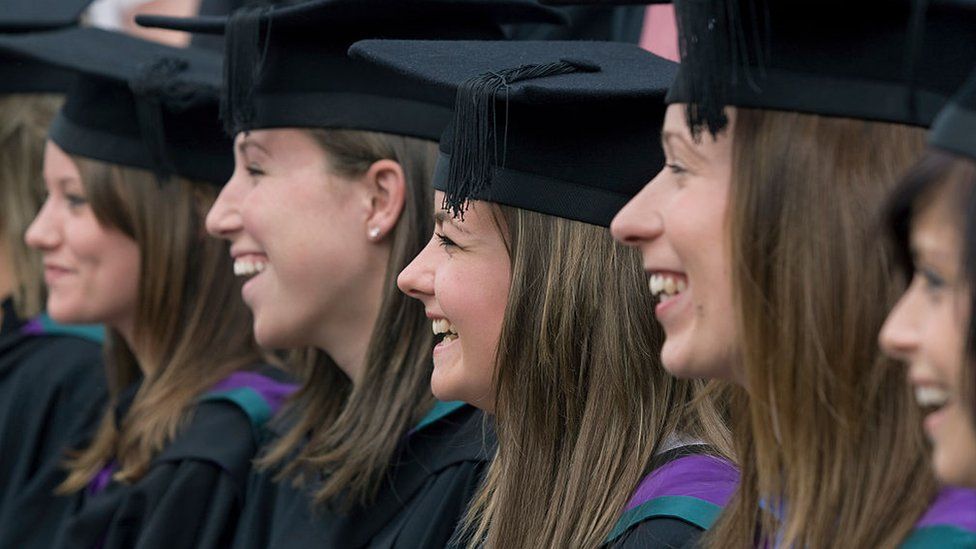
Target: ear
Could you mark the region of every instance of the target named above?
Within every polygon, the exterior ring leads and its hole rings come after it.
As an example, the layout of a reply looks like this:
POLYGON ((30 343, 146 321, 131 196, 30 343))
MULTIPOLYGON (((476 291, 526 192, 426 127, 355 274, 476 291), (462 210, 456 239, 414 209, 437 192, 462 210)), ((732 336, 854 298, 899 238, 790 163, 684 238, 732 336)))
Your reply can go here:
POLYGON ((380 242, 394 229, 403 211, 405 203, 407 188, 404 172, 400 164, 392 160, 384 159, 373 163, 365 175, 364 180, 368 190, 369 204, 369 213, 366 221, 367 237, 374 242, 380 242))

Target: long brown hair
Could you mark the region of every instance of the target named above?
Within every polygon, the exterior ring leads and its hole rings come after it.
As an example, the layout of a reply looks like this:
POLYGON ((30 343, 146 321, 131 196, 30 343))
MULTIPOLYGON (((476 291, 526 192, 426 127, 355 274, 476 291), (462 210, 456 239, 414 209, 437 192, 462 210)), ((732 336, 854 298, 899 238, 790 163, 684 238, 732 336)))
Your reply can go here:
POLYGON ((595 547, 603 543, 662 443, 676 437, 701 440, 722 456, 730 453, 731 441, 716 403, 702 394, 704 382, 673 379, 663 368, 658 357, 664 334, 653 318, 653 301, 638 252, 615 243, 605 228, 505 206, 495 206, 500 233, 505 234, 512 263, 512 281, 497 354, 495 415, 499 447, 483 486, 468 512, 464 534, 470 547, 595 547))
POLYGON ((396 278, 430 239, 433 197, 430 182, 436 160, 436 143, 408 137, 366 131, 313 129, 307 131, 325 151, 336 174, 350 180, 363 176, 376 161, 387 159, 400 163, 409 187, 403 211, 392 236, 392 248, 385 275, 380 311, 370 339, 361 381, 354 386, 325 352, 308 350, 299 354, 297 365, 304 383, 293 399, 290 413, 299 418, 293 427, 273 445, 260 463, 264 467, 287 461, 279 477, 293 476, 299 486, 311 479, 323 479, 313 498, 317 504, 332 502, 341 507, 366 503, 376 495, 403 434, 421 419, 434 402, 430 390, 432 333, 421 303, 397 291, 396 278))
POLYGON ((745 384, 732 401, 733 429, 742 470, 741 485, 709 536, 712 547, 754 547, 757 541, 785 547, 895 547, 906 537, 934 494, 935 484, 927 460, 919 416, 903 370, 880 353, 876 337, 905 284, 894 266, 892 249, 879 236, 875 211, 899 176, 923 151, 924 130, 900 125, 793 113, 739 109, 733 129, 733 167, 729 216, 735 309, 745 384))
POLYGON ((174 438, 189 415, 198 396, 236 370, 261 362, 263 357, 253 338, 251 313, 240 297, 241 282, 233 274, 232 262, 225 242, 207 236, 203 220, 218 191, 212 186, 175 177, 161 184, 151 172, 72 156, 80 172, 89 203, 98 221, 133 238, 139 247, 141 264, 132 348, 115 330, 110 331, 106 349, 110 388, 114 398, 145 371, 145 377, 125 418, 117 428, 113 408, 109 406, 91 445, 74 455, 68 464, 69 475, 59 489, 64 494, 82 489, 109 460, 116 460, 115 479, 126 482, 138 481, 147 471, 152 458, 174 438))
POLYGON ((62 101, 62 96, 39 94, 0 94, 0 235, 10 253, 15 284, 13 299, 16 311, 23 318, 34 316, 41 311, 45 299, 40 254, 23 243, 24 234, 39 210, 43 199, 42 163, 47 130, 62 101))

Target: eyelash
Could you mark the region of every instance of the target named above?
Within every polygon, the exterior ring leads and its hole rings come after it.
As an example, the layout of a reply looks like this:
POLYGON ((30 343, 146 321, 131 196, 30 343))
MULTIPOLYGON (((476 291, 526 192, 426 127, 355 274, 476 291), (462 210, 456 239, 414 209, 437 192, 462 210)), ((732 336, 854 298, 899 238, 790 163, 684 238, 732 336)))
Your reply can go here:
POLYGON ((251 166, 247 166, 246 169, 248 173, 251 177, 257 177, 265 175, 264 171, 257 167, 251 166))
POLYGON ((924 281, 926 288, 931 291, 941 290, 945 285, 945 280, 933 272, 925 269, 919 269, 916 273, 921 276, 924 281))
POLYGON ((458 247, 455 242, 448 237, 440 233, 434 232, 435 236, 438 240, 439 245, 443 248, 447 249, 448 248, 456 248, 458 247))
POLYGON ((81 195, 71 194, 66 193, 65 198, 68 204, 69 208, 74 208, 82 206, 87 204, 87 199, 81 195))
POLYGON ((684 168, 677 164, 673 163, 668 163, 664 165, 674 174, 679 175, 685 173, 686 171, 684 168))

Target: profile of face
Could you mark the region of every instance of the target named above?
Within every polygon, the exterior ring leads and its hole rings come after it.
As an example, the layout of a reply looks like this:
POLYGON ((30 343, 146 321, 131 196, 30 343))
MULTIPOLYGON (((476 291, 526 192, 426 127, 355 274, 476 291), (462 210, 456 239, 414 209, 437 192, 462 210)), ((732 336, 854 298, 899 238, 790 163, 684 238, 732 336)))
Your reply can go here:
POLYGON ((970 317, 970 289, 961 266, 962 239, 950 193, 938 188, 934 200, 915 213, 910 229, 910 244, 915 270, 910 285, 886 320, 879 337, 882 348, 886 354, 905 363, 909 369, 909 379, 914 388, 917 401, 925 413, 924 428, 932 443, 934 468, 939 479, 948 484, 976 486, 976 429, 964 397, 965 369, 967 365, 966 332, 970 317))
POLYGON ((375 280, 385 271, 387 256, 375 253, 376 244, 392 230, 403 207, 402 171, 394 161, 377 161, 361 182, 337 176, 324 149, 307 132, 294 128, 257 130, 239 134, 235 141, 235 170, 207 215, 206 226, 211 235, 230 240, 235 273, 248 279, 242 289, 243 299, 253 311, 255 337, 260 345, 271 348, 315 346, 334 352, 330 347, 341 334, 347 334, 381 297, 375 280), (384 188, 386 178, 399 178, 400 184, 384 188), (376 184, 373 189, 364 182, 368 180, 376 184))
POLYGON ((420 253, 398 276, 398 287, 406 294, 421 301, 435 333, 442 338, 433 351, 432 393, 440 400, 462 400, 488 412, 494 411, 494 395, 495 361, 511 283, 511 262, 503 235, 495 221, 491 204, 472 200, 462 220, 452 218, 449 213, 440 209, 445 193, 435 191, 435 230, 432 239, 420 253))
POLYGON ((730 125, 714 138, 704 130, 698 143, 694 140, 686 121, 684 104, 671 104, 667 110, 661 136, 667 166, 617 214, 611 226, 611 232, 619 242, 637 248, 642 254, 644 267, 650 278, 651 291, 660 299, 653 312, 667 334, 662 353, 662 363, 668 371, 681 378, 706 378, 735 379, 736 342, 727 215, 732 169, 732 126, 735 112, 729 112, 730 125))
POLYGON ((103 323, 124 333, 131 333, 137 304, 140 273, 140 250, 135 240, 116 229, 101 225, 88 203, 85 187, 76 164, 61 148, 49 141, 45 148, 43 174, 47 197, 41 209, 25 234, 26 244, 42 252, 45 282, 48 288, 47 311, 52 318, 62 323, 103 323))

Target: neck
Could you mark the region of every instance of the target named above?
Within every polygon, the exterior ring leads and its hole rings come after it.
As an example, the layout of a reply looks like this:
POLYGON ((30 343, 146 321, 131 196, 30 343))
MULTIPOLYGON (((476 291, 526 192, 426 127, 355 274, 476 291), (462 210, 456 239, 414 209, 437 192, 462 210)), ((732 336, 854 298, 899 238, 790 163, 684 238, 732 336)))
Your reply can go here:
POLYGON ((361 380, 372 334, 378 317, 383 294, 383 282, 388 256, 361 278, 362 282, 357 291, 346 293, 349 297, 342 303, 333 308, 333 312, 341 310, 342 314, 329 313, 321 323, 315 346, 327 353, 341 370, 347 375, 354 385, 361 380))

